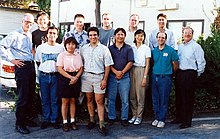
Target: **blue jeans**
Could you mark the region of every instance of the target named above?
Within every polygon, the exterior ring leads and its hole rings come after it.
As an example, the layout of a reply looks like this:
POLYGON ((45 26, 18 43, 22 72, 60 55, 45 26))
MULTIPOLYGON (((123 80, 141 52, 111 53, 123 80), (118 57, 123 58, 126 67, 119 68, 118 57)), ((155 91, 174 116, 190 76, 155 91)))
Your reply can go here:
POLYGON ((121 112, 121 120, 126 120, 128 119, 129 103, 129 96, 130 84, 130 80, 129 73, 127 73, 121 78, 123 79, 117 80, 115 77, 115 75, 111 74, 109 76, 107 91, 108 93, 108 110, 109 110, 108 114, 108 118, 113 120, 116 119, 116 112, 115 105, 117 93, 119 93, 122 105, 121 112))
POLYGON ((58 78, 58 74, 56 75, 48 75, 41 72, 40 71, 39 81, 40 85, 41 95, 42 108, 43 118, 44 122, 49 122, 53 123, 57 122, 58 112, 58 101, 57 92, 58 78))
POLYGON ((168 110, 168 103, 171 90, 172 84, 172 75, 154 75, 153 73, 152 78, 152 97, 153 107, 155 118, 156 120, 165 122, 166 115, 168 110))

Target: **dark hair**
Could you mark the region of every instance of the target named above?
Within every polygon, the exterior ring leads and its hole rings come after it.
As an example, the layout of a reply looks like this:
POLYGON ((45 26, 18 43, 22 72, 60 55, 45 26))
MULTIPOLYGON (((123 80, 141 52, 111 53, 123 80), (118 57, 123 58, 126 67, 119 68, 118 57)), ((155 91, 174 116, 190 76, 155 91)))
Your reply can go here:
POLYGON ((84 15, 82 14, 77 14, 74 16, 74 21, 77 17, 81 17, 84 18, 84 15))
POLYGON ((165 32, 158 32, 156 36, 156 38, 158 38, 158 34, 160 33, 164 33, 165 35, 165 39, 167 39, 167 34, 165 32))
POLYGON ((42 11, 37 14, 37 19, 41 16, 43 15, 47 17, 49 20, 49 15, 46 13, 42 11))
POLYGON ((165 14, 161 13, 157 15, 157 19, 159 19, 159 17, 165 17, 163 18, 167 19, 167 16, 165 14))
POLYGON ((136 41, 135 36, 138 34, 143 34, 144 35, 144 39, 142 43, 144 44, 145 42, 146 34, 144 30, 140 29, 138 29, 134 34, 134 41, 133 41, 136 45, 136 41))
POLYGON ((67 51, 66 45, 70 43, 72 43, 76 45, 76 49, 78 44, 78 43, 75 38, 71 37, 68 37, 64 42, 64 46, 67 51))
POLYGON ((57 35, 59 33, 59 29, 58 28, 54 26, 50 26, 49 28, 48 26, 47 33, 48 35, 49 30, 54 29, 58 30, 57 31, 57 35))
POLYGON ((118 28, 114 31, 114 35, 115 35, 120 31, 122 31, 125 35, 126 37, 126 32, 124 28, 118 28))
POLYGON ((99 35, 99 29, 96 27, 89 27, 87 31, 87 35, 89 36, 89 32, 93 31, 97 32, 98 37, 99 35))

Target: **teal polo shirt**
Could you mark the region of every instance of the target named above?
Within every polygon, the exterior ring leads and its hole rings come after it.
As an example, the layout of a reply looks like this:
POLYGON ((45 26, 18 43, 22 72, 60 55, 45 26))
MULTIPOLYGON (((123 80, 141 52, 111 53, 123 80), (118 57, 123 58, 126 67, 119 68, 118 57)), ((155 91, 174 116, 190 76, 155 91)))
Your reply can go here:
POLYGON ((177 61, 178 61, 179 58, 178 57, 176 50, 175 50, 171 47, 167 45, 165 45, 165 47, 161 50, 159 50, 159 47, 157 47, 152 51, 153 63, 154 63, 153 66, 153 74, 164 74, 162 75, 172 74, 173 72, 172 62, 177 61))

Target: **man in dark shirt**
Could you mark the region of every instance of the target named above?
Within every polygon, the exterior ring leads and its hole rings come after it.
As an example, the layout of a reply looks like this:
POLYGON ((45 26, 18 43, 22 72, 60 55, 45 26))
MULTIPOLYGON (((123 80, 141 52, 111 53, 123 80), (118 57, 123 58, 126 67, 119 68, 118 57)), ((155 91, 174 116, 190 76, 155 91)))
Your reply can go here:
POLYGON ((124 126, 128 126, 128 122, 129 100, 130 82, 129 71, 131 68, 133 64, 134 60, 134 55, 131 46, 125 43, 124 42, 126 35, 126 31, 122 28, 117 28, 114 33, 115 39, 115 43, 111 46, 109 47, 114 63, 115 64, 111 66, 111 72, 110 72, 107 90, 109 99, 109 103, 108 107, 109 111, 108 115, 109 121, 109 125, 112 125, 116 118, 115 105, 117 93, 121 94, 120 95, 122 106, 121 120, 121 124, 124 126))

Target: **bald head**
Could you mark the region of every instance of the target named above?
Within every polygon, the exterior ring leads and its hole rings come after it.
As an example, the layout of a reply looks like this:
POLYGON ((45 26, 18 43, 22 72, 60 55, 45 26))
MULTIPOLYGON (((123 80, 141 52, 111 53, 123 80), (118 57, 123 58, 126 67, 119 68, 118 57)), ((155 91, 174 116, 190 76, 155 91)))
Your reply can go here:
POLYGON ((28 32, 31 28, 34 22, 34 16, 32 14, 28 13, 27 13, 23 16, 22 23, 22 29, 23 27, 24 32, 28 32))

